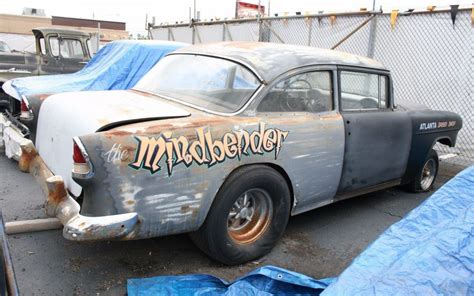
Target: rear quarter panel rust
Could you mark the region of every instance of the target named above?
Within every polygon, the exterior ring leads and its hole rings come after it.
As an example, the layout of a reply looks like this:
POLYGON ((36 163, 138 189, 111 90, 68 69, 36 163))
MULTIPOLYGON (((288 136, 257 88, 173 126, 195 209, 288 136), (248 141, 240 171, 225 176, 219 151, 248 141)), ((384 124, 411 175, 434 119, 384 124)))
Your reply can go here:
POLYGON ((240 166, 261 163, 266 163, 279 166, 287 173, 292 185, 297 206, 293 209, 293 213, 327 203, 332 199, 336 191, 342 165, 342 153, 344 145, 342 120, 339 114, 329 114, 322 116, 311 114, 267 115, 252 117, 243 116, 235 117, 222 117, 201 113, 187 118, 171 119, 128 125, 105 132, 84 136, 81 140, 90 156, 96 172, 92 179, 79 181, 84 191, 83 214, 94 216, 133 212, 137 212, 140 217, 140 227, 137 238, 153 237, 197 230, 205 219, 216 194, 229 174, 240 166), (212 163, 212 158, 207 149, 208 162, 198 163, 201 159, 195 157, 186 165, 186 159, 180 160, 175 149, 171 158, 164 152, 158 163, 159 167, 145 168, 140 160, 146 161, 146 157, 140 158, 140 139, 151 139, 158 140, 163 136, 176 139, 184 136, 190 146, 201 139, 203 134, 209 131, 213 141, 229 142, 229 135, 243 130, 249 134, 272 130, 281 137, 267 147, 267 151, 262 147, 248 147, 247 152, 240 155, 227 154, 225 158, 212 163), (169 159, 175 164, 169 167, 169 159), (327 184, 323 189, 320 184, 327 184))

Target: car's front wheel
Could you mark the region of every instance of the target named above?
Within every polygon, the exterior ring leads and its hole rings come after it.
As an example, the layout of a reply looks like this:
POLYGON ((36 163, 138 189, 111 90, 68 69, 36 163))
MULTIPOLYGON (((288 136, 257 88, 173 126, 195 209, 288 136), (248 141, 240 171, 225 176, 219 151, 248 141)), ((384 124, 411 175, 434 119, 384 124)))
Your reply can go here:
POLYGON ((420 171, 413 182, 407 185, 408 190, 412 192, 427 192, 433 189, 433 186, 438 173, 439 165, 439 161, 437 152, 432 148, 420 171))
POLYGON ((232 265, 244 263, 258 258, 270 252, 282 235, 286 227, 290 213, 291 203, 290 192, 285 179, 275 169, 262 165, 255 165, 241 168, 232 174, 224 183, 217 195, 210 210, 206 220, 199 230, 191 234, 191 238, 199 248, 212 258, 225 264, 232 265))

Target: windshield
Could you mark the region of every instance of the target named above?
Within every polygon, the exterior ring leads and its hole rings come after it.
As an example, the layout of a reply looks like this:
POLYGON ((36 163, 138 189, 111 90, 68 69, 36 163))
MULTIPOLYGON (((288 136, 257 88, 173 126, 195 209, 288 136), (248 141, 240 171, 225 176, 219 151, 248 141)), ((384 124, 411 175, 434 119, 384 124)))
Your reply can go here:
POLYGON ((260 83, 254 74, 241 65, 224 59, 195 55, 171 55, 164 58, 148 73, 136 84, 135 89, 171 97, 171 98, 216 112, 231 113, 241 109, 258 87, 260 83))

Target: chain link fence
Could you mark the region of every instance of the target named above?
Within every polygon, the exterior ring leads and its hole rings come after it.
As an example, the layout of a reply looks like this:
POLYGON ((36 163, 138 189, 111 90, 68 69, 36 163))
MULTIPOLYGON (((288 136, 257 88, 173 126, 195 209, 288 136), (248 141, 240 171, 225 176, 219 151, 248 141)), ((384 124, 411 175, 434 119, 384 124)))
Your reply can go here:
POLYGON ((406 102, 422 104, 436 110, 446 110, 456 112, 462 116, 464 123, 455 148, 449 148, 440 144, 436 147, 446 160, 454 164, 469 165, 474 163, 474 30, 471 17, 471 9, 460 9, 457 15, 455 24, 452 23, 450 11, 443 11, 400 13, 393 28, 391 27, 390 14, 365 12, 338 14, 333 15, 325 14, 318 15, 263 18, 259 21, 255 19, 243 20, 234 20, 158 26, 150 28, 151 39, 178 41, 192 43, 202 43, 224 41, 260 41, 303 45, 324 48, 332 48, 336 46, 338 50, 373 58, 383 63, 392 73, 396 103, 406 102))

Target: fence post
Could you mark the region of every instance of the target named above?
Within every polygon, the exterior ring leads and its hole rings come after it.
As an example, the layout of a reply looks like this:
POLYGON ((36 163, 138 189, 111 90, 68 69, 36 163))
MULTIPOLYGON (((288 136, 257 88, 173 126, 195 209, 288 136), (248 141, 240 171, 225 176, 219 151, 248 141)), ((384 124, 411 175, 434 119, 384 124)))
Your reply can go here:
POLYGON ((374 57, 375 40, 376 38, 377 24, 378 16, 380 15, 375 15, 375 16, 370 25, 369 38, 368 40, 367 57, 372 58, 374 57))
POLYGON ((226 41, 226 30, 225 23, 223 23, 222 26, 222 41, 226 41))
MULTIPOLYGON (((269 22, 263 21, 263 23, 267 29, 268 29, 270 33, 274 35, 282 44, 285 44, 285 41, 270 27, 272 26, 267 23, 269 22)), ((268 41, 269 43, 271 39, 270 35, 269 34, 268 41)))
POLYGON ((261 42, 262 40, 262 20, 257 19, 258 29, 258 42, 261 42))
POLYGON ((308 41, 307 45, 310 46, 311 46, 312 33, 312 29, 313 17, 310 17, 309 19, 308 26, 309 24, 308 35, 308 41))
POLYGON ((233 41, 233 39, 229 29, 227 23, 222 24, 224 25, 224 34, 228 33, 227 34, 230 41, 233 41))
POLYGON ((197 38, 197 41, 200 43, 202 43, 201 36, 200 38, 199 30, 197 26, 195 26, 194 29, 195 34, 197 38))

